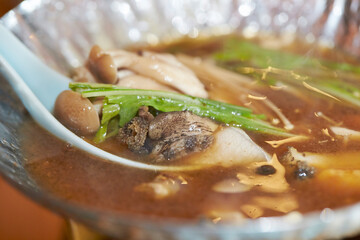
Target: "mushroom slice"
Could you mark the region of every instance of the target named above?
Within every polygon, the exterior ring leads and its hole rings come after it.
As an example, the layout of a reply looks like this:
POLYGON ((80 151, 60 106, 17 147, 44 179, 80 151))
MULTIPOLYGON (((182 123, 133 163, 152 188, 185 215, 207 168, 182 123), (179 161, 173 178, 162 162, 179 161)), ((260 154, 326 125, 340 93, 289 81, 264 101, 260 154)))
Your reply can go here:
POLYGON ((159 90, 172 92, 176 92, 175 90, 170 87, 166 85, 161 84, 158 82, 150 78, 139 75, 132 75, 124 78, 120 78, 119 82, 116 85, 128 88, 140 89, 159 90))
POLYGON ((160 54, 148 52, 142 55, 137 55, 133 53, 121 50, 116 51, 109 51, 105 54, 111 55, 117 69, 128 69, 138 74, 155 80, 162 84, 172 87, 184 93, 195 96, 206 98, 208 95, 204 86, 192 71, 181 63, 174 57, 168 54, 160 54))
POLYGON ((89 70, 89 69, 83 66, 81 67, 77 67, 79 68, 74 69, 74 73, 73 77, 72 77, 75 82, 88 82, 93 83, 97 82, 96 78, 94 76, 89 70))
POLYGON ((102 82, 110 84, 114 84, 117 80, 117 68, 113 59, 110 55, 104 52, 99 46, 96 45, 91 49, 88 60, 88 65, 91 72, 102 82))
MULTIPOLYGON (((146 79, 146 84, 151 86, 151 88, 145 87, 141 87, 140 89, 156 89, 173 91, 177 90, 186 94, 204 98, 208 97, 207 91, 206 91, 204 86, 194 73, 187 67, 177 60, 177 58, 170 54, 161 54, 148 51, 136 53, 123 50, 104 51, 99 46, 95 45, 91 50, 88 59, 86 67, 90 70, 91 74, 90 75, 84 71, 80 71, 76 73, 74 78, 80 81, 88 81, 92 82, 95 78, 100 82, 114 84, 125 77, 129 77, 135 75, 139 75, 143 76, 136 79, 134 78, 130 81, 138 80, 141 82, 135 85, 138 86, 145 82, 144 78, 154 80, 158 84, 150 83, 146 79), (163 88, 159 86, 164 85, 163 88)), ((128 79, 124 83, 120 83, 121 86, 129 84, 128 79)))
POLYGON ((148 51, 144 51, 142 54, 142 56, 160 61, 174 67, 181 69, 181 70, 190 74, 194 74, 192 70, 180 62, 174 55, 166 53, 161 53, 161 54, 148 51))
MULTIPOLYGON (((117 77, 119 80, 129 77, 134 76, 138 75, 137 74, 130 70, 126 69, 121 69, 119 70, 118 68, 117 77)), ((118 83, 120 82, 118 82, 117 85, 119 85, 118 83)))

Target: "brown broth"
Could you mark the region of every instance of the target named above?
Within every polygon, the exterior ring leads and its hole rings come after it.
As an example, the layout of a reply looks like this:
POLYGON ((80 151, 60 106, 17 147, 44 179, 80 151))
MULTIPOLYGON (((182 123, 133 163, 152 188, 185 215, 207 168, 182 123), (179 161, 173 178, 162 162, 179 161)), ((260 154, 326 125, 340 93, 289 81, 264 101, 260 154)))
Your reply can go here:
MULTIPOLYGON (((208 169, 190 172, 179 173, 187 182, 177 193, 172 196, 162 199, 157 199, 146 193, 135 190, 136 186, 153 180, 160 173, 129 168, 92 157, 58 140, 31 121, 23 126, 23 146, 28 160, 26 167, 34 179, 47 190, 68 201, 97 209, 141 216, 193 220, 199 219, 212 210, 222 210, 241 211, 241 207, 247 204, 252 204, 252 200, 257 197, 282 198, 286 200, 290 193, 299 204, 295 211, 307 212, 329 208, 335 208, 354 203, 360 200, 360 187, 353 183, 360 182, 360 177, 344 182, 339 177, 326 175, 324 169, 318 169, 314 178, 303 180, 298 180, 290 173, 286 175, 290 190, 286 193, 267 193, 255 188, 243 193, 220 193, 212 191, 212 186, 219 181, 230 178, 236 178, 237 173, 247 171, 247 166, 237 166, 229 168, 217 166, 208 169), (329 187, 328 181, 332 181, 332 188, 329 187)), ((360 145, 356 141, 346 143, 341 139, 337 138, 333 140, 323 134, 322 130, 328 124, 325 120, 316 116, 314 112, 323 112, 335 122, 343 122, 344 126, 354 130, 360 130, 360 113, 359 109, 329 101, 325 98, 311 98, 309 102, 302 101, 288 93, 260 86, 257 91, 266 96, 277 105, 292 123, 297 126, 296 133, 308 133, 309 128, 314 136, 310 141, 286 144, 278 148, 273 148, 263 140, 271 140, 273 137, 250 133, 251 138, 272 155, 282 156, 287 150, 289 146, 295 147, 298 151, 321 153, 327 153, 351 151, 360 151, 360 145)), ((224 99, 231 103, 241 105, 236 92, 221 85, 207 84, 207 89, 212 96, 224 99)), ((104 149, 126 157, 140 161, 145 159, 137 156, 112 139, 106 144, 99 145, 104 149)), ((191 49, 191 53, 200 54, 220 46, 220 42, 214 41, 207 45, 191 49)), ((263 216, 274 216, 284 214, 278 211, 266 209, 263 216)), ((184 45, 156 48, 160 51, 168 49, 172 51, 183 49, 184 45)), ((325 56, 335 55, 326 52, 325 56)))
MULTIPOLYGON (((25 140, 31 138, 32 146, 24 145, 28 155, 28 163, 26 167, 36 181, 45 189, 68 201, 90 207, 108 211, 145 216, 176 218, 192 220, 202 216, 207 206, 220 205, 230 206, 236 210, 254 196, 264 194, 258 191, 254 190, 249 192, 237 194, 230 194, 216 193, 211 190, 212 185, 219 180, 234 177, 241 168, 227 168, 217 167, 204 171, 189 172, 181 174, 189 183, 174 196, 161 200, 157 200, 146 194, 133 190, 139 184, 150 181, 159 174, 154 172, 128 168, 117 164, 107 162, 88 155, 65 144, 52 136, 31 121, 25 126, 24 135, 25 140)), ((330 188, 327 182, 319 181, 316 178, 304 181, 288 178, 292 190, 299 202, 299 212, 306 212, 328 208, 334 208, 357 202, 360 198, 360 191, 351 187, 343 186, 340 182, 338 188, 330 188)), ((279 215, 280 213, 268 211, 268 215, 279 215)), ((277 194, 265 194, 271 196, 277 194)))

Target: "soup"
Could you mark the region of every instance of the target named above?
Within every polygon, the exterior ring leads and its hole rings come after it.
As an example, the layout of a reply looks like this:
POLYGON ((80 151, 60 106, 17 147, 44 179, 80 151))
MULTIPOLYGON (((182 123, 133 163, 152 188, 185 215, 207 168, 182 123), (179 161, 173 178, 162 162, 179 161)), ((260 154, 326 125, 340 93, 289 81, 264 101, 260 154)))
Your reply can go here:
POLYGON ((28 158, 27 168, 35 180, 46 189, 63 199, 97 209, 151 218, 167 218, 194 221, 205 219, 214 222, 237 222, 247 218, 254 218, 287 214, 296 211, 305 213, 326 208, 336 208, 360 201, 360 168, 356 158, 360 154, 359 99, 358 69, 356 60, 337 52, 299 43, 279 49, 269 49, 270 41, 264 42, 257 40, 251 42, 235 36, 202 40, 184 40, 173 44, 141 49, 104 51, 98 47, 93 48, 85 65, 75 71, 74 80, 70 91, 58 98, 55 114, 61 122, 89 142, 109 152, 134 160, 160 166, 177 166, 177 171, 153 171, 127 167, 90 156, 56 139, 30 122, 24 126, 24 147, 28 158), (89 111, 78 116, 74 108, 73 96, 83 103, 89 111))

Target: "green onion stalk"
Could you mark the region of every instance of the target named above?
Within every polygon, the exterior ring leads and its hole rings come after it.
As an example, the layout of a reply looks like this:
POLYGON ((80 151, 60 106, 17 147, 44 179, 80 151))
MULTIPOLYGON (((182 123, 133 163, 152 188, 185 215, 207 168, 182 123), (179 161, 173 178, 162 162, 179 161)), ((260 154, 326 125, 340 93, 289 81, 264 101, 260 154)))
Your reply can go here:
POLYGON ((276 127, 265 121, 265 116, 261 114, 254 114, 251 109, 210 99, 195 97, 187 95, 169 92, 155 90, 127 89, 113 85, 88 83, 70 83, 69 87, 74 91, 81 93, 83 97, 90 99, 103 98, 103 104, 101 120, 101 126, 96 135, 94 141, 98 143, 102 142, 107 138, 116 135, 117 131, 137 115, 138 111, 141 106, 149 106, 161 112, 188 111, 202 117, 206 117, 227 125, 232 126, 259 133, 285 137, 291 137, 295 135, 281 128, 276 127))

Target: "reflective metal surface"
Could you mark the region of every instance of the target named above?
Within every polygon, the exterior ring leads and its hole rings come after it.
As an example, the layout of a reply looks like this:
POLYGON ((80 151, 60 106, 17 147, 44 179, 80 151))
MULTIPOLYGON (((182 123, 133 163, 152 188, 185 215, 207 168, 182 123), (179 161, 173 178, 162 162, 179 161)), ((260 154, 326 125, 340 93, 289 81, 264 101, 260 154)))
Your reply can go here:
MULTIPOLYGON (((123 47, 132 44, 155 44, 161 41, 168 41, 185 35, 191 37, 224 34, 236 31, 248 37, 271 34, 277 36, 279 41, 286 43, 291 42, 295 36, 309 42, 317 42, 342 49, 356 55, 360 54, 359 13, 360 1, 330 0, 286 0, 282 1, 230 0, 215 1, 199 0, 139 1, 112 0, 107 1, 95 0, 28 0, 2 18, 1 22, 10 29, 37 55, 52 67, 65 74, 69 73, 72 68, 82 64, 91 46, 96 43, 105 48, 123 47)), ((23 167, 26 160, 23 156, 20 142, 21 134, 18 127, 29 117, 20 102, 6 82, 0 82, 0 173, 8 180, 33 199, 64 215, 86 224, 95 229, 112 236, 136 239, 286 239, 340 238, 360 232, 360 204, 336 210, 326 209, 320 212, 304 215, 293 213, 283 217, 267 218, 246 221, 240 225, 216 225, 200 222, 196 224, 179 224, 170 221, 154 222, 103 212, 99 212, 63 201, 41 189, 31 178, 23 167)))

